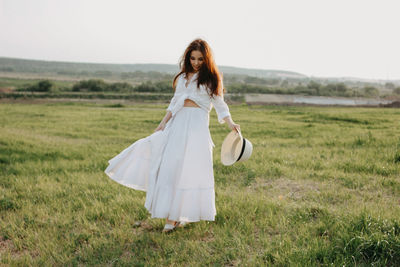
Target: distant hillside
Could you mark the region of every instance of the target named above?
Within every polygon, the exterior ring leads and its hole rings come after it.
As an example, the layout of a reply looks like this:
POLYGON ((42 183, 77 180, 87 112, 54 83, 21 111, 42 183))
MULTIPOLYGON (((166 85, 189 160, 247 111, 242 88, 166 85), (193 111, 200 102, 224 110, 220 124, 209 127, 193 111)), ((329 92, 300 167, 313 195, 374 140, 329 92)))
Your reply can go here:
MULTIPOLYGON (((0 76, 5 77, 44 78, 56 80, 66 80, 75 81, 84 79, 97 78, 103 79, 110 82, 124 81, 136 85, 146 81, 163 81, 170 80, 178 71, 178 65, 168 64, 112 64, 69 62, 48 61, 0 57, 0 76)), ((317 82, 323 85, 334 83, 343 83, 350 87, 357 88, 361 88, 367 86, 374 86, 379 89, 382 93, 391 93, 394 88, 400 86, 400 80, 387 80, 367 79, 352 77, 314 77, 291 71, 242 68, 226 66, 218 66, 223 73, 225 85, 238 82, 242 83, 289 88, 307 84, 311 81, 317 82)))
MULTIPOLYGON (((166 64, 112 64, 90 63, 45 61, 0 57, 0 91, 47 91, 52 87, 52 91, 75 92, 143 92, 164 93, 171 92, 171 82, 175 74, 179 72, 178 65, 166 64), (45 88, 36 80, 50 80, 55 85, 45 88)), ((400 95, 400 84, 394 81, 372 80, 343 77, 310 77, 296 72, 277 70, 252 69, 224 66, 218 66, 224 75, 224 86, 227 92, 234 94, 277 94, 348 97, 382 97, 400 95)))
MULTIPOLYGON (((0 57, 0 71, 31 73, 63 73, 98 72, 106 71, 107 72, 117 73, 141 71, 146 72, 154 71, 163 73, 174 74, 178 72, 178 66, 170 64, 112 64, 90 63, 59 62, 55 61, 32 60, 0 57)), ((275 70, 250 69, 224 66, 219 66, 220 70, 225 74, 241 75, 254 76, 260 78, 278 78, 282 79, 287 78, 293 78, 298 79, 307 78, 307 76, 299 73, 289 71, 275 70)))

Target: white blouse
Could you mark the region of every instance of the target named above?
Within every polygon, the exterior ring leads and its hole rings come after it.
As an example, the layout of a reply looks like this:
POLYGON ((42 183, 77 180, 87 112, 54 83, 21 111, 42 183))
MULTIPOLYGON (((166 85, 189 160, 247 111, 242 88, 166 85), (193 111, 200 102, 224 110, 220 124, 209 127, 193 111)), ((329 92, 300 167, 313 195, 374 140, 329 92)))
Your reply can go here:
POLYGON ((208 95, 206 86, 201 84, 198 89, 197 84, 198 71, 192 76, 186 88, 186 84, 187 81, 185 73, 181 74, 177 79, 175 92, 173 97, 167 109, 171 112, 173 117, 184 105, 185 99, 189 99, 193 101, 203 109, 209 113, 214 105, 218 118, 219 123, 224 123, 224 118, 231 115, 228 106, 224 100, 223 95, 214 96, 213 98, 208 95))

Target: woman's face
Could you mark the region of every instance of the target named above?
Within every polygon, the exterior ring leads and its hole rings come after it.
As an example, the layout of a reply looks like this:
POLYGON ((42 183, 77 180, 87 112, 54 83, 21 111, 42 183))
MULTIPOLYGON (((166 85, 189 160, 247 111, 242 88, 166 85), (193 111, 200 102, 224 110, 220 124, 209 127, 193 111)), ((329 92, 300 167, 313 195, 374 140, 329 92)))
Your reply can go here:
POLYGON ((191 65, 195 72, 199 71, 204 61, 204 58, 201 52, 197 50, 193 50, 191 53, 190 57, 190 61, 191 65))

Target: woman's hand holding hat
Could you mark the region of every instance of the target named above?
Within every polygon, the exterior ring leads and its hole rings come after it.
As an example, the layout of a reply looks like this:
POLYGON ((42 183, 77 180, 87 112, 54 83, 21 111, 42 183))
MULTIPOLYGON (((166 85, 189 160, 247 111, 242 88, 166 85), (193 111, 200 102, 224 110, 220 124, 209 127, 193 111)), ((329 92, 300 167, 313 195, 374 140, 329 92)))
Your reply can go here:
POLYGON ((231 130, 236 130, 239 134, 240 130, 240 125, 233 122, 232 118, 230 117, 232 116, 228 116, 224 118, 225 121, 228 125, 231 130))

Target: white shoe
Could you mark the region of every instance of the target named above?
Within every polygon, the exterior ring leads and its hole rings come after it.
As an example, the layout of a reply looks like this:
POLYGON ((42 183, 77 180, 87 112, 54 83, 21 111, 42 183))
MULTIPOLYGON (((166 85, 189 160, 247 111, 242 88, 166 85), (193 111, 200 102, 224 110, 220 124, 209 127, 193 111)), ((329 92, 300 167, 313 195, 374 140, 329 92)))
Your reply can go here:
POLYGON ((178 227, 183 227, 189 223, 187 222, 180 221, 179 224, 179 225, 176 226, 178 227))
POLYGON ((175 225, 167 223, 165 225, 162 232, 168 232, 172 231, 181 224, 179 223, 181 222, 176 222, 175 225))

